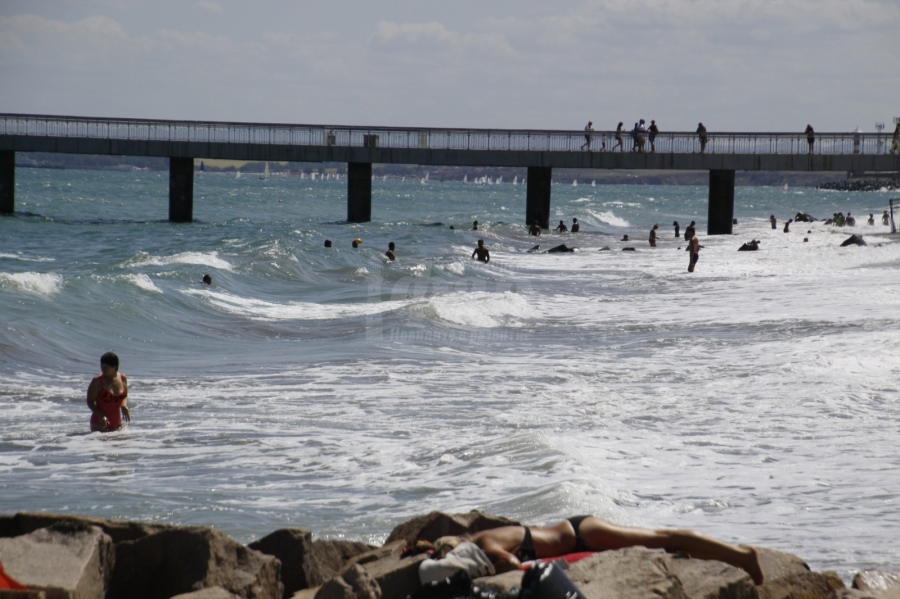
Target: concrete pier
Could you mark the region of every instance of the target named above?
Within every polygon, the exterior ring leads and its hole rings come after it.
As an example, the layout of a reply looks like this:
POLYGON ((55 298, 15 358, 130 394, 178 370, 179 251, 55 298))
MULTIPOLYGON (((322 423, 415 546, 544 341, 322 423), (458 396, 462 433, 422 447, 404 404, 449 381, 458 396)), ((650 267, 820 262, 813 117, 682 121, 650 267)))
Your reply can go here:
POLYGON ((4 150, 0 150, 0 214, 13 214, 15 206, 15 151, 4 150))
MULTIPOLYGON (((349 164, 348 221, 365 222, 372 220, 371 191, 372 164, 400 164, 528 168, 525 223, 529 226, 535 221, 549 229, 551 169, 685 170, 710 172, 709 234, 729 234, 732 230, 735 171, 854 172, 900 172, 900 155, 887 153, 891 134, 850 132, 816 133, 816 154, 810 154, 804 133, 711 132, 706 153, 696 153, 697 139, 695 131, 661 133, 655 140, 656 152, 583 152, 584 130, 515 130, 371 127, 101 118, 0 113, 0 214, 14 211, 14 161, 16 152, 45 152, 123 156, 192 157, 211 159, 293 162, 339 162, 349 164)), ((185 222, 192 221, 193 194, 191 158, 171 158, 170 185, 170 221, 185 222)), ((611 140, 614 132, 594 132, 611 140)))
POLYGON ((363 222, 371 222, 372 163, 348 162, 348 190, 347 221, 356 223, 363 222))
POLYGON ((171 157, 170 162, 169 193, 169 222, 192 222, 193 218, 193 158, 171 157))
POLYGON ((730 235, 733 231, 735 170, 710 170, 709 175, 708 231, 708 235, 730 235))
POLYGON ((552 167, 535 167, 529 166, 527 170, 527 183, 525 224, 530 227, 536 220, 543 229, 549 229, 549 222, 551 198, 552 167))

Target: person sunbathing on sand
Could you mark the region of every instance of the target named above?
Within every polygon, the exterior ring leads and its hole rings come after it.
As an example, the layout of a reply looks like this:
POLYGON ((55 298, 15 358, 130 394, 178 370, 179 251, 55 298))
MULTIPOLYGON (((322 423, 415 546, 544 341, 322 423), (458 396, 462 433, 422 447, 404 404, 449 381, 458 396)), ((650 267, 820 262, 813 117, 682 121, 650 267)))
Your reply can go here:
MULTIPOLYGON (((575 552, 613 550, 636 546, 673 552, 680 551, 696 559, 721 561, 746 571, 757 585, 762 584, 764 577, 756 549, 748 546, 735 546, 691 530, 661 529, 657 530, 620 526, 603 519, 591 516, 577 516, 548 527, 504 526, 479 532, 467 537, 484 551, 491 560, 499 573, 523 568, 521 563, 535 559, 556 557, 575 552)), ((436 547, 441 544, 442 538, 435 542, 436 547)))

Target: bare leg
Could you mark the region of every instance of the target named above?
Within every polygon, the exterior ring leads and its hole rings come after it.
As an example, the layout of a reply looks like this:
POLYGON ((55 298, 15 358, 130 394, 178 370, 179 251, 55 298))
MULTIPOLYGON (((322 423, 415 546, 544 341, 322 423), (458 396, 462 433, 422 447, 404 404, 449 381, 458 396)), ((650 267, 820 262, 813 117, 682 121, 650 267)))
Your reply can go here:
POLYGON ((700 559, 721 561, 744 570, 749 574, 756 584, 762 584, 764 579, 756 550, 751 547, 732 545, 691 530, 653 530, 619 526, 599 518, 589 517, 582 522, 578 532, 592 550, 599 551, 637 546, 675 551, 683 551, 693 558, 700 559))

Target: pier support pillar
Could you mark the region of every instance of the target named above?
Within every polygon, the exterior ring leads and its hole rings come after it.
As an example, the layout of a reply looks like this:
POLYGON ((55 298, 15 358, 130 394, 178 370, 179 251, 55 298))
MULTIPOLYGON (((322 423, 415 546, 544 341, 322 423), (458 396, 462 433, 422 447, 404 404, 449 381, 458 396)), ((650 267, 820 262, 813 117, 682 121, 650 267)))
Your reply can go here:
POLYGON ((347 222, 371 222, 372 164, 349 162, 348 167, 348 199, 347 222))
POLYGON ((192 157, 170 157, 169 200, 169 222, 192 222, 193 200, 193 179, 194 161, 192 157))
POLYGON ((731 235, 733 229, 735 170, 711 170, 709 180, 708 235, 731 235))
POLYGON ((15 151, 9 150, 2 150, 0 153, 0 214, 13 214, 15 207, 15 151))
POLYGON ((552 167, 528 167, 527 176, 526 209, 525 222, 530 227, 536 220, 542 228, 548 229, 550 212, 552 167))

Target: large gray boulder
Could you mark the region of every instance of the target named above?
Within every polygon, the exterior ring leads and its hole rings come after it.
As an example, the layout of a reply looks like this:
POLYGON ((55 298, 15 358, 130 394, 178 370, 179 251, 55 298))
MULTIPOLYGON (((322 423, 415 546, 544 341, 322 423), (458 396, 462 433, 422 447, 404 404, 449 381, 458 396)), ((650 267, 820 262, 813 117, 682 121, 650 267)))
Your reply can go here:
POLYGON ((685 599, 717 598, 722 599, 757 599, 756 587, 748 574, 742 570, 718 561, 681 558, 660 550, 633 547, 621 550, 601 552, 572 565, 567 572, 569 577, 584 594, 592 599, 642 599, 646 597, 685 599))
POLYGON ((201 590, 174 596, 170 599, 239 599, 237 595, 235 595, 220 587, 210 587, 201 590))
POLYGON ((456 536, 468 533, 469 534, 502 526, 519 524, 517 521, 490 515, 477 511, 472 511, 466 514, 451 514, 435 511, 423 516, 416 517, 395 527, 385 542, 387 544, 400 540, 404 541, 410 548, 419 540, 433 541, 443 536, 456 536))
POLYGON ((113 541, 100 528, 80 523, 57 523, 52 526, 11 538, 0 538, 0 552, 6 572, 29 589, 43 591, 48 599, 92 599, 105 596, 112 575, 115 556, 113 541))
POLYGON ((846 589, 844 583, 836 573, 832 572, 808 572, 796 573, 767 582, 759 587, 759 599, 831 599, 846 589))
POLYGON ((160 525, 109 519, 95 518, 82 516, 42 513, 20 512, 13 515, 0 515, 0 537, 17 537, 61 522, 78 525, 97 526, 112 539, 114 543, 130 540, 134 540, 172 527, 168 525, 160 525))
POLYGON ((402 599, 414 593, 420 586, 420 580, 418 574, 419 565, 428 557, 424 554, 408 557, 402 557, 405 544, 403 540, 395 541, 352 558, 347 564, 341 574, 355 567, 360 566, 364 568, 369 576, 379 585, 383 599, 402 599))
POLYGON ((372 579, 362 566, 354 565, 346 570, 339 576, 333 578, 322 586, 315 595, 315 599, 382 599, 382 593, 376 581, 372 579))
POLYGON ((201 527, 187 527, 164 530, 134 541, 126 541, 116 545, 116 566, 108 595, 108 599, 167 599, 176 595, 218 586, 243 599, 277 599, 283 596, 283 586, 280 580, 281 564, 277 558, 255 551, 212 529, 201 527))
POLYGON ((293 596, 297 591, 321 585, 341 570, 350 559, 375 548, 364 543, 338 540, 322 540, 312 541, 312 532, 301 528, 279 529, 256 542, 249 544, 250 548, 278 558, 282 562, 281 574, 285 598, 293 596))

